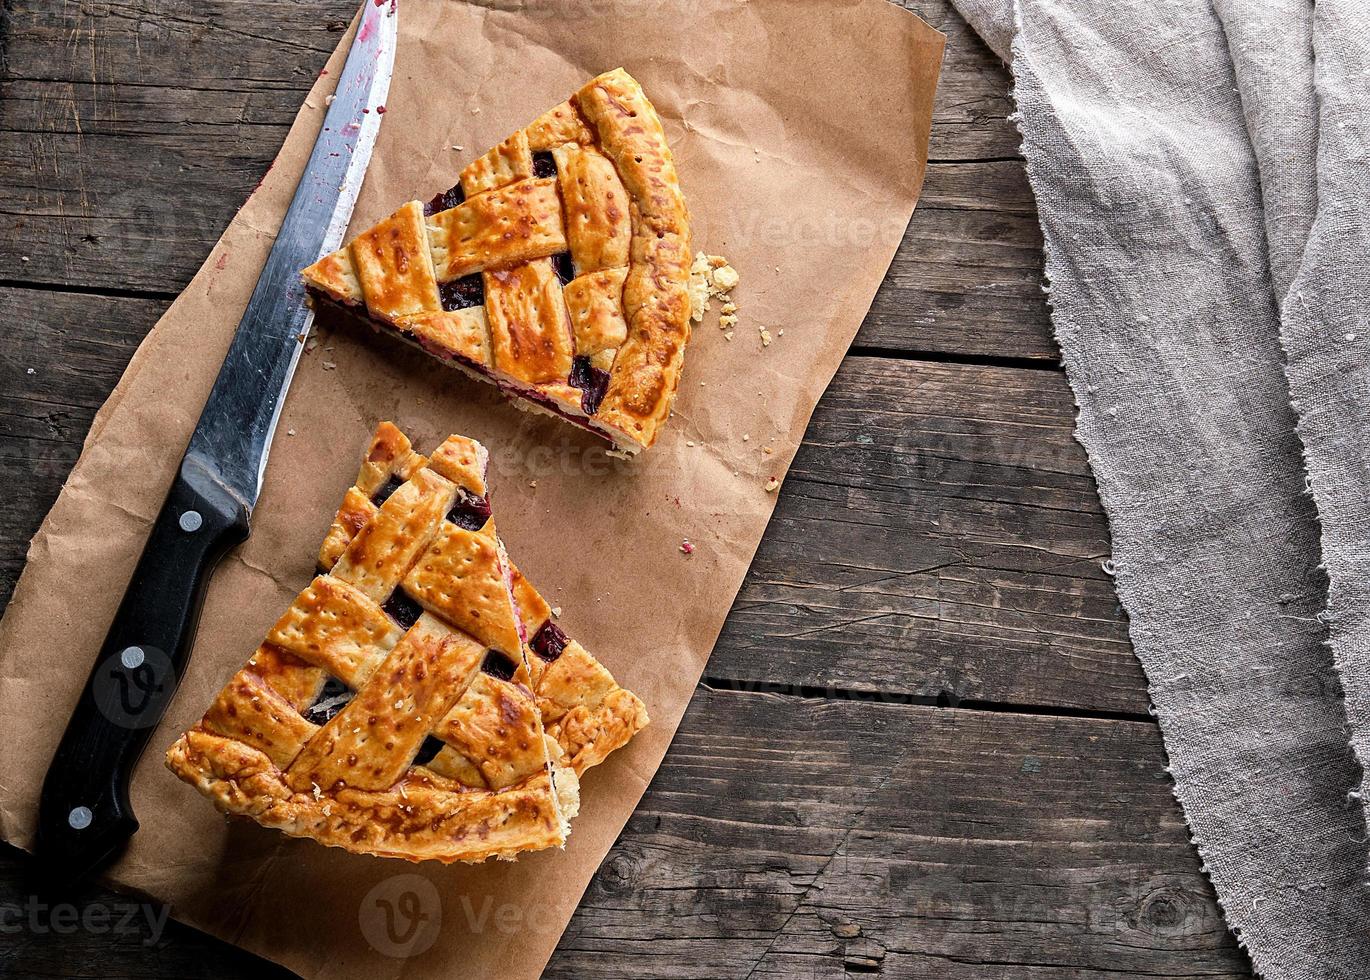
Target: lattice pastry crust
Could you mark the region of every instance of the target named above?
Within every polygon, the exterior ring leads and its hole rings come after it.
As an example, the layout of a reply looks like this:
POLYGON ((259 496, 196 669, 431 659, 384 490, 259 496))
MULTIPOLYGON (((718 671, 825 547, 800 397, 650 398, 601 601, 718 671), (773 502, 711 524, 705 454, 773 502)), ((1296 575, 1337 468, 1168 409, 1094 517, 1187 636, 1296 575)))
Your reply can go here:
MULTIPOLYGON (((557 762, 571 767, 578 776, 606 759, 610 753, 626 744, 649 720, 645 705, 636 695, 618 685, 611 673, 577 642, 567 637, 553 621, 552 607, 510 561, 513 592, 533 656, 528 659, 535 694, 546 734, 557 742, 560 752, 557 762)), ((355 484, 346 494, 321 549, 318 567, 326 573, 343 557, 356 534, 372 520, 390 491, 429 465, 429 460, 414 451, 408 438, 390 422, 380 422, 364 458, 355 484)))
POLYGON ((464 168, 457 185, 425 206, 413 200, 345 246, 302 272, 321 318, 354 316, 392 332, 448 363, 495 383, 529 407, 544 410, 598 433, 628 453, 652 446, 670 412, 690 334, 689 272, 691 261, 689 218, 669 146, 655 109, 633 77, 620 69, 596 77, 571 97, 464 168))
POLYGON ((545 735, 514 595, 512 571, 491 519, 485 480, 487 454, 478 442, 453 436, 391 493, 343 548, 335 565, 303 590, 257 651, 221 692, 201 721, 170 747, 166 765, 228 813, 249 816, 265 826, 356 852, 415 860, 476 861, 564 844, 579 803, 578 777, 555 740, 545 735))

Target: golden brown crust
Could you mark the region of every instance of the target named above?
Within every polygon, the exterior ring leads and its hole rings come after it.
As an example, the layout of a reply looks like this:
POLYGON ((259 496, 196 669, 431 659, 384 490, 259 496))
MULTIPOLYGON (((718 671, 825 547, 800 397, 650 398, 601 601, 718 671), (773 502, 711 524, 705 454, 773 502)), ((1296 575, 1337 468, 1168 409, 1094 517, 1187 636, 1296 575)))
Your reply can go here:
POLYGON ((302 271, 301 275, 306 284, 346 304, 361 304, 364 299, 361 286, 350 253, 350 247, 345 247, 322 257, 319 261, 302 271))
POLYGON ((452 504, 460 498, 468 512, 484 514, 486 452, 475 441, 453 436, 425 461, 394 426, 379 427, 326 547, 342 546, 338 562, 299 595, 245 666, 224 687, 200 722, 169 750, 166 764, 226 812, 242 814, 289 833, 362 852, 420 860, 470 861, 562 844, 578 801, 577 773, 561 763, 561 747, 544 733, 511 585, 512 574, 490 517, 475 531, 454 524, 452 504), (352 531, 353 514, 374 511, 364 524, 352 531))
POLYGON ((622 267, 581 275, 567 284, 564 291, 564 297, 574 333, 577 354, 592 355, 605 351, 615 351, 627 337, 627 324, 623 314, 622 296, 627 270, 622 267))
POLYGON ((590 144, 593 136, 575 108, 569 100, 549 110, 524 129, 531 151, 549 151, 566 143, 590 144))
POLYGON ((403 582, 404 591, 415 601, 473 636, 485 646, 511 654, 518 654, 521 642, 506 575, 507 570, 493 534, 470 531, 444 521, 442 527, 427 549, 409 571, 403 582))
POLYGON ((334 795, 295 791, 268 757, 247 745, 194 729, 179 739, 166 754, 169 768, 211 800, 221 812, 249 817, 266 827, 357 853, 417 861, 478 862, 491 858, 512 859, 520 852, 562 845, 566 835, 566 820, 578 810, 578 790, 574 773, 567 769, 542 772, 527 782, 500 792, 463 789, 435 773, 425 775, 416 769, 408 778, 382 791, 348 789, 334 795))
MULTIPOLYGON (((577 775, 604 760, 610 753, 626 744, 649 720, 646 707, 637 696, 618 685, 611 673, 574 640, 550 662, 535 653, 528 658, 531 684, 548 736, 557 742, 558 752, 577 775)), ((553 609, 512 562, 507 562, 512 593, 526 637, 536 646, 537 633, 553 622, 553 609)), ((410 442, 393 424, 387 421, 380 422, 366 456, 410 458, 410 442)), ((453 757, 446 749, 430 765, 444 771, 463 771, 461 767, 469 764, 465 756, 453 757)), ((336 550, 332 534, 345 525, 341 511, 320 554, 320 567, 326 569, 336 550)), ((434 464, 445 468, 454 464, 444 461, 452 449, 453 439, 433 454, 434 464)), ((348 510, 360 490, 356 485, 347 494, 342 510, 348 510)), ((457 745, 456 739, 443 736, 449 746, 457 745)))
POLYGON ((553 151, 563 208, 565 231, 576 273, 582 275, 602 270, 627 267, 631 229, 628 197, 613 165, 607 157, 592 147, 567 144, 553 151))
POLYGON ((459 181, 465 195, 469 198, 484 192, 505 186, 532 177, 532 158, 527 134, 520 130, 467 166, 461 173, 459 181))
POLYGON ((489 331, 486 313, 483 307, 470 307, 452 311, 421 314, 404 318, 396 325, 429 353, 445 359, 459 357, 474 363, 484 365, 490 363, 489 331))
POLYGON ((302 273, 309 286, 343 303, 366 302, 368 315, 436 356, 495 382, 533 407, 552 408, 631 452, 652 446, 669 415, 690 334, 689 270, 691 262, 689 217, 659 115, 637 82, 620 68, 593 79, 577 93, 467 166, 459 177, 463 203, 433 215, 417 231, 413 223, 421 207, 414 201, 344 251, 324 258, 302 273), (485 322, 473 314, 442 312, 444 299, 451 307, 473 301, 474 284, 449 285, 475 273, 483 275, 485 322), (410 261, 410 249, 426 236, 432 282, 422 282, 421 263, 410 261), (590 358, 589 367, 608 374, 607 390, 589 382, 575 355, 590 358), (575 332, 562 328, 568 306, 575 321, 575 332), (535 176, 552 173, 541 154, 551 154, 556 176, 535 176), (381 282, 386 274, 398 274, 403 281, 381 282))
POLYGON ((380 319, 393 321, 404 316, 437 311, 441 308, 421 206, 416 202, 409 202, 389 217, 354 240, 350 248, 352 259, 369 314, 380 319))
POLYGON ((690 337, 689 269, 691 261, 689 218, 672 156, 657 113, 636 81, 620 68, 592 80, 573 97, 574 104, 596 133, 599 147, 613 163, 631 199, 633 228, 629 270, 624 290, 624 309, 629 333, 616 358, 607 393, 598 413, 600 422, 614 427, 646 448, 653 444, 668 414, 679 382, 685 346, 690 337))
POLYGON ((428 224, 434 270, 438 281, 446 282, 485 270, 505 268, 565 251, 566 245, 560 200, 555 181, 549 178, 523 181, 478 195, 458 206, 430 216, 428 224))
POLYGON ((553 382, 566 378, 572 369, 573 346, 565 302, 550 260, 544 259, 522 265, 484 273, 486 306, 489 318, 493 363, 496 369, 509 376, 528 383, 553 382))

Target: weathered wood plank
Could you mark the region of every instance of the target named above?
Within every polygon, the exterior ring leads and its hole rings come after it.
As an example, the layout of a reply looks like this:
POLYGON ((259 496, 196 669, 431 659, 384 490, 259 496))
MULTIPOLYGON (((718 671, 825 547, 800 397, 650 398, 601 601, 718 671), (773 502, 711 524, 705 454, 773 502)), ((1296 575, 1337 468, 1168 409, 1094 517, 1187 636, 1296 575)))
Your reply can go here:
POLYGON ((1074 405, 1063 377, 1053 372, 849 357, 819 405, 764 539, 708 669, 711 676, 758 683, 780 679, 849 690, 897 692, 947 701, 972 700, 1146 713, 1147 699, 1111 582, 1100 565, 1109 553, 1107 530, 1083 452, 1072 436, 1074 405))
MULTIPOLYGON (((736 684, 884 692, 954 702, 965 700, 1145 713, 1147 701, 1110 580, 1099 567, 1109 550, 1106 527, 1083 452, 1072 437, 1073 404, 1058 372, 850 357, 823 399, 780 496, 779 506, 709 667, 709 676, 736 684)), ((26 544, 74 461, 90 420, 136 344, 163 309, 163 300, 101 298, 99 317, 91 317, 91 296, 0 288, 0 319, 16 326, 0 369, 0 477, 13 491, 0 520, 0 597, 7 597, 21 569, 26 544)))
MULTIPOLYGON (((0 231, 0 280, 173 294, 183 287, 231 217, 268 168, 305 91, 333 45, 354 3, 344 0, 313 6, 277 0, 212 0, 131 0, 125 3, 14 4, 7 64, 0 80, 0 231)), ((1007 73, 943 0, 920 0, 906 4, 950 35, 936 106, 931 154, 935 162, 930 166, 923 202, 857 343, 890 349, 1055 359, 1040 291, 1040 240, 1019 160, 1017 133, 1008 121, 1007 73)))
MULTIPOLYGON (((1166 782, 1159 733, 1152 725, 719 692, 702 689, 644 801, 588 891, 547 972, 548 977, 653 978, 841 978, 851 973, 958 980, 1159 977, 1236 979, 1250 974, 1222 923, 1166 782)), ((0 944, 0 972, 16 976, 242 977, 279 975, 209 939, 178 929, 152 953, 141 945, 147 930, 117 936, 25 934, 23 943, 0 944)), ((12 860, 0 860, 0 906, 23 902, 27 893, 12 860)), ((586 780, 586 805, 594 806, 594 774, 586 780)), ((443 916, 466 915, 453 896, 443 916)), ((503 926, 519 928, 515 909, 503 926)))
POLYGON ((1154 725, 707 692, 698 694, 670 755, 624 837, 601 869, 547 974, 552 977, 846 977, 846 970, 887 976, 983 980, 987 977, 1246 977, 1247 967, 1219 917, 1169 788, 1158 729, 1154 725))

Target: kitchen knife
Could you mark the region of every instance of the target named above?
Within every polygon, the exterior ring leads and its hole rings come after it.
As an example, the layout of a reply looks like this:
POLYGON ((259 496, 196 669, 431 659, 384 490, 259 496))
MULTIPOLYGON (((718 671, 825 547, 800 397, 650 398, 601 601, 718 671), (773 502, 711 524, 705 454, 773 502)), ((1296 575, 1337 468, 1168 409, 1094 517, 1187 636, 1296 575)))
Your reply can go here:
POLYGON ((313 150, 186 451, 45 778, 40 802, 35 852, 48 879, 71 884, 112 862, 138 828, 127 794, 132 771, 174 693, 187 664, 207 582, 216 563, 246 537, 280 411, 312 321, 298 272, 341 244, 378 133, 394 61, 398 20, 396 0, 364 0, 355 37, 313 150))

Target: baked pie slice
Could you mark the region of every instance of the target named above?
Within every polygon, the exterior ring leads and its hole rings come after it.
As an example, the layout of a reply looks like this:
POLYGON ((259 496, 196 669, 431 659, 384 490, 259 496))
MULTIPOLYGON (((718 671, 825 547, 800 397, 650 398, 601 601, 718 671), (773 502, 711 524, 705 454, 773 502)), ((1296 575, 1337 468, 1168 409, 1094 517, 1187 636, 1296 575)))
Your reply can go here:
MULTIPOLYGON (((579 776, 625 744, 648 722, 646 707, 636 695, 620 686, 605 667, 556 625, 548 603, 510 561, 512 589, 532 654, 528 659, 532 685, 546 734, 556 741, 559 751, 556 762, 569 766, 579 776)), ((380 422, 365 456, 355 485, 348 490, 319 554, 319 568, 326 573, 343 557, 357 534, 373 520, 395 489, 430 465, 430 460, 415 452, 406 436, 390 422, 380 422)), ((482 510, 476 507, 468 523, 480 521, 482 510)))
POLYGON ((575 94, 464 168, 457 184, 426 204, 413 200, 345 246, 301 272, 321 321, 360 318, 502 388, 524 406, 549 412, 610 440, 619 451, 634 453, 653 444, 671 409, 690 332, 689 276, 692 259, 688 213, 659 116, 637 82, 620 68, 593 79, 575 94))
POLYGON ((513 591, 513 573, 494 528, 485 481, 487 453, 478 442, 454 436, 385 497, 342 549, 335 564, 303 590, 244 667, 226 685, 202 719, 167 751, 167 766, 227 813, 248 816, 265 826, 356 852, 416 860, 481 861, 564 844, 578 806, 578 777, 544 729, 513 591))

